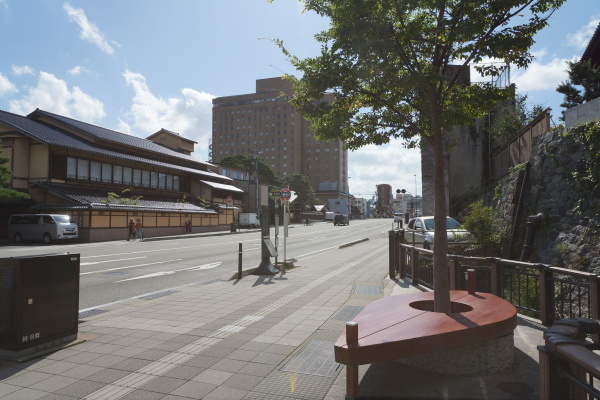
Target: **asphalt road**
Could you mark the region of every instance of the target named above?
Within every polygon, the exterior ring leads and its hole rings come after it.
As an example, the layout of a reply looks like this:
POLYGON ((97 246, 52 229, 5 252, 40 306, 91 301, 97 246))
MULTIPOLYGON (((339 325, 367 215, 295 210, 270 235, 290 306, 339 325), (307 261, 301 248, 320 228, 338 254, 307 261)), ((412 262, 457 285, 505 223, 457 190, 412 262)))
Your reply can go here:
MULTIPOLYGON (((233 275, 238 269, 239 244, 242 244, 242 259, 244 269, 257 267, 261 262, 260 231, 252 231, 247 233, 216 236, 183 236, 173 240, 132 241, 123 240, 97 243, 56 243, 45 245, 33 243, 0 247, 0 257, 9 257, 69 252, 81 254, 80 285, 80 310, 82 311, 162 291, 205 282, 233 275)), ((297 265, 326 251, 335 251, 342 245, 355 241, 387 234, 392 227, 393 219, 371 219, 367 220, 352 220, 348 226, 335 226, 331 223, 315 223, 311 226, 293 225, 288 229, 288 236, 285 240, 285 257, 297 259, 297 265)), ((280 228, 278 236, 278 261, 282 261, 284 254, 283 228, 280 228)), ((271 229, 271 241, 275 242, 274 229, 271 229)))

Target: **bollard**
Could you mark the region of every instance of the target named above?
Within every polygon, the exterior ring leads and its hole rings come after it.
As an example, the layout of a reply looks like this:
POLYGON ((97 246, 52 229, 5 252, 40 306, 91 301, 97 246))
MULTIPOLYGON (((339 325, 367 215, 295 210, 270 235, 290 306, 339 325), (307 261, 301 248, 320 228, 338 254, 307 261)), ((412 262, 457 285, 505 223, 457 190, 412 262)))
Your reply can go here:
MULTIPOLYGON (((358 365, 348 364, 346 366, 346 398, 356 398, 358 395, 358 365)), ((358 323, 353 321, 346 322, 346 341, 349 348, 354 347, 358 345, 358 323)))
POLYGON ((476 277, 475 270, 473 269, 468 269, 466 275, 467 273, 467 289, 469 294, 474 295, 476 290, 476 277))
POLYGON ((242 279, 242 243, 239 243, 238 262, 238 274, 237 278, 240 279, 242 279))

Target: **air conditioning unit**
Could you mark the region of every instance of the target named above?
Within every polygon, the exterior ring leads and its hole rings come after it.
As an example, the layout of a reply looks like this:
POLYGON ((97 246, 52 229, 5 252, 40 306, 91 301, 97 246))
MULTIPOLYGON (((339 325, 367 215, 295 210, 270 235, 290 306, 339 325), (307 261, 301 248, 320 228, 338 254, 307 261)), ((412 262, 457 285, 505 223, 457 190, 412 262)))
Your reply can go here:
POLYGON ((76 339, 78 330, 80 255, 67 253, 5 258, 0 258, 0 357, 24 361, 55 350, 76 339))

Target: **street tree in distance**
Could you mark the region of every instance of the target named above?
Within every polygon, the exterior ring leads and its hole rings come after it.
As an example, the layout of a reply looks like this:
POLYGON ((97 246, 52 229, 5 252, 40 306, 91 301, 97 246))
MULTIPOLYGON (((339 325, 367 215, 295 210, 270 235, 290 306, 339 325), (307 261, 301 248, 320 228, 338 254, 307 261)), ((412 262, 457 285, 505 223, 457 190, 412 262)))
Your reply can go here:
MULTIPOLYGON (((402 138, 408 147, 431 146, 434 154, 434 197, 435 229, 434 254, 434 312, 451 312, 447 258, 446 219, 447 211, 443 160, 449 149, 443 136, 451 127, 470 125, 479 117, 484 116, 497 102, 508 98, 510 93, 491 85, 470 85, 464 74, 470 66, 492 58, 524 68, 533 60, 529 50, 533 43, 533 35, 547 25, 548 18, 565 0, 303 0, 305 8, 329 19, 331 28, 314 36, 321 45, 321 54, 312 58, 300 59, 292 55, 280 40, 275 41, 303 76, 299 79, 288 76, 294 83, 294 96, 291 102, 310 122, 312 129, 319 140, 342 139, 351 150, 370 144, 383 145, 393 138, 402 138), (322 101, 327 92, 335 94, 332 102, 322 101)), ((485 77, 499 76, 503 71, 501 65, 489 63, 475 68, 485 77)))
MULTIPOLYGON (((243 170, 250 176, 254 177, 256 173, 256 168, 255 161, 252 156, 238 154, 236 155, 224 157, 220 162, 220 164, 243 170)), ((276 177, 272 169, 259 157, 258 160, 258 167, 259 183, 280 187, 282 182, 276 177)))
POLYGON ((10 188, 10 183, 12 176, 12 171, 7 165, 10 159, 1 155, 2 151, 2 142, 0 139, 0 202, 9 202, 25 200, 30 199, 30 196, 26 193, 21 192, 10 188))
MULTIPOLYGON (((564 101, 559 106, 569 109, 582 104, 586 102, 600 97, 600 67, 593 66, 589 60, 581 60, 574 62, 567 62, 568 66, 567 72, 569 77, 567 81, 561 83, 555 90, 564 95, 564 101)), ((559 120, 564 121, 564 110, 559 120)))

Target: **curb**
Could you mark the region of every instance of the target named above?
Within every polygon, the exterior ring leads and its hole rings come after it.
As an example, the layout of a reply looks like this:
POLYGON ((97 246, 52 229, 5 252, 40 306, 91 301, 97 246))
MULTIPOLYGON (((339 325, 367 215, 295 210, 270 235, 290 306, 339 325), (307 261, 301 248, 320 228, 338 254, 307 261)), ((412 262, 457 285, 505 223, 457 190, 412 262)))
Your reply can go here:
POLYGON ((369 240, 369 238, 365 238, 363 239, 362 239, 355 241, 343 244, 338 247, 338 249, 341 249, 347 247, 364 242, 369 240))

